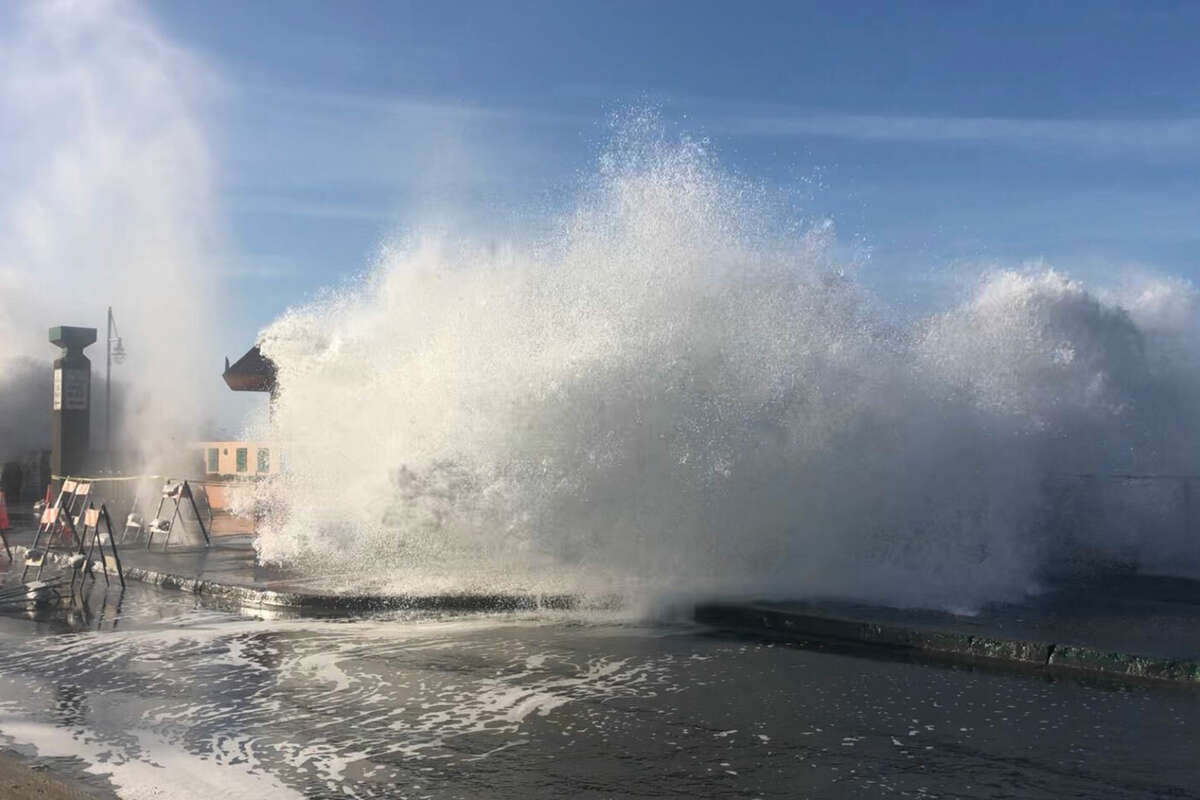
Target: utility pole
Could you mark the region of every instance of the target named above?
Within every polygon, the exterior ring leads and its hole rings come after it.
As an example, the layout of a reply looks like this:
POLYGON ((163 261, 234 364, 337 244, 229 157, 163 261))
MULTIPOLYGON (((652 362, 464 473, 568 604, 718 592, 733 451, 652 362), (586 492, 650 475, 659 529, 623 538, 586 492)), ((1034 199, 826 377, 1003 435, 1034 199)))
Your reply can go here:
POLYGON ((111 305, 107 309, 106 336, 106 370, 105 393, 105 457, 110 469, 112 465, 111 422, 111 380, 112 346, 113 318, 111 305))

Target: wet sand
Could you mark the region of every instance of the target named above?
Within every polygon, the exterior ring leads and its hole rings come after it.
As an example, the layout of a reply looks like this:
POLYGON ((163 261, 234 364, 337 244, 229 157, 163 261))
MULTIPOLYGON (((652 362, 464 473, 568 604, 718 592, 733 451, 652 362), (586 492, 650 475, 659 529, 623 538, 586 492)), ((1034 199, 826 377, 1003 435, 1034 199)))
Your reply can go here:
POLYGON ((113 793, 82 786, 68 778, 57 776, 46 770, 32 766, 24 760, 8 753, 0 753, 0 795, 7 800, 109 800, 116 797, 113 793))

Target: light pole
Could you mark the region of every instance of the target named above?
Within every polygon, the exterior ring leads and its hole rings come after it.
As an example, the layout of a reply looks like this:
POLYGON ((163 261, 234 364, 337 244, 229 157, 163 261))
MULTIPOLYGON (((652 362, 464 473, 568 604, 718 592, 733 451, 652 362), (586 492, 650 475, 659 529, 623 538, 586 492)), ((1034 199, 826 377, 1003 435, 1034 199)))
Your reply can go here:
POLYGON ((114 333, 118 333, 110 306, 107 311, 106 351, 105 420, 105 450, 110 469, 113 464, 111 437, 111 367, 114 360, 119 364, 123 362, 126 355, 120 335, 114 337, 114 333))

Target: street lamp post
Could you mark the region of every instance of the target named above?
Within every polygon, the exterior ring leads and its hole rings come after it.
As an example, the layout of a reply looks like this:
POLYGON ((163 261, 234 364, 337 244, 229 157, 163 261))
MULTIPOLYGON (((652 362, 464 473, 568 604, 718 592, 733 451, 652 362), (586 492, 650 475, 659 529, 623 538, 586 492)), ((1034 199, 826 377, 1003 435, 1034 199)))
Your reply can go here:
POLYGON ((124 360, 125 352, 121 338, 115 324, 111 306, 108 306, 107 313, 106 348, 105 417, 105 451, 110 468, 113 464, 111 436, 111 367, 114 360, 119 364, 124 360))

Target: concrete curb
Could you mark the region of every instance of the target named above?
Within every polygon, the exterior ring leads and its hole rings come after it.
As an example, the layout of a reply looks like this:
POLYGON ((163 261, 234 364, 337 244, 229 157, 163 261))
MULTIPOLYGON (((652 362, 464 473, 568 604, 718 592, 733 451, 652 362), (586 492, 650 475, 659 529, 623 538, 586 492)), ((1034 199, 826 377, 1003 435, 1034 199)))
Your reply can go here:
MULTIPOLYGON (((282 592, 248 586, 189 577, 126 565, 124 569, 125 579, 169 590, 179 591, 223 603, 233 604, 243 608, 288 609, 312 613, 335 614, 359 611, 405 610, 497 611, 536 610, 568 610, 582 607, 581 597, 567 594, 466 594, 410 595, 378 594, 348 595, 299 592, 282 592)), ((68 556, 61 552, 50 552, 48 559, 59 566, 68 566, 68 556)), ((22 562, 28 550, 27 546, 14 544, 12 548, 14 562, 22 562)), ((103 579, 103 564, 93 558, 92 565, 98 581, 103 579)))
POLYGON ((1200 686, 1200 663, 1102 650, 1085 646, 999 638, 878 623, 826 615, 789 611, 758 604, 712 603, 695 606, 695 621, 719 628, 770 635, 794 641, 831 640, 971 661, 983 660, 1048 670, 1087 674, 1123 679, 1158 681, 1200 686))

